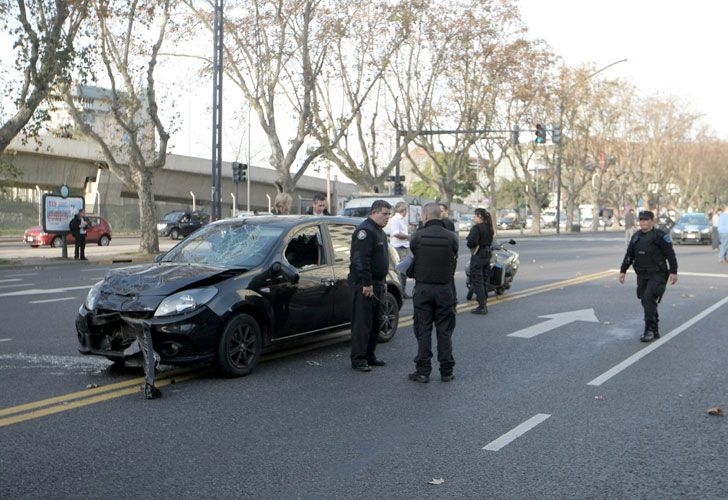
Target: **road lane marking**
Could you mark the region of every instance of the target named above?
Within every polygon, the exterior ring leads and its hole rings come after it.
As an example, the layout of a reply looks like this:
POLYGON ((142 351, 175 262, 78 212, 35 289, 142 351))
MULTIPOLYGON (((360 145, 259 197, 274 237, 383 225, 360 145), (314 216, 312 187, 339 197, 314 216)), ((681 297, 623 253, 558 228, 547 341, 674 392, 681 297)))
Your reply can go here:
POLYGON ((488 444, 482 448, 483 450, 494 451, 498 451, 509 444, 513 441, 538 425, 548 419, 552 415, 548 414, 541 414, 541 413, 532 417, 488 444))
POLYGON ((107 271, 110 269, 108 268, 92 268, 90 269, 85 269, 80 271, 83 272, 94 272, 103 271, 107 271))
MULTIPOLYGON (((728 273, 710 273, 690 272, 678 271, 678 277, 685 276, 698 277, 721 278, 728 278, 728 273)), ((611 271, 616 272, 614 273, 618 273, 621 271, 618 269, 612 269, 611 271)))
POLYGON ((548 320, 517 331, 509 334, 507 336, 522 338, 531 338, 576 321, 591 322, 599 322, 594 312, 594 309, 583 309, 574 311, 538 316, 540 318, 547 318, 548 320))
POLYGON ((11 292, 1 293, 0 297, 32 295, 53 294, 84 289, 90 289, 94 285, 83 285, 85 286, 67 287, 63 288, 47 289, 34 289, 11 292))
POLYGON ((703 311, 659 339, 652 342, 628 358, 589 382, 587 385, 595 386, 599 386, 630 366, 635 363, 648 354, 661 346, 716 310, 728 303, 728 295, 726 297, 703 311))
POLYGON ((0 342, 5 342, 12 341, 12 338, 7 338, 3 339, 0 339, 0 342))
POLYGON ((0 283, 16 282, 23 281, 21 278, 15 278, 11 279, 0 279, 0 283))
MULTIPOLYGON (((19 414, 14 417, 0 419, 0 427, 17 423, 108 400, 133 394, 140 390, 132 386, 144 384, 144 378, 140 377, 96 388, 72 393, 8 408, 0 409, 0 417, 19 414), (53 405, 52 409, 38 410, 53 405), (81 400, 74 403, 68 402, 81 400)), ((613 274, 611 270, 566 280, 521 291, 506 297, 500 297, 490 301, 491 305, 508 301, 564 287, 594 280, 613 274)), ((272 353, 261 358, 262 362, 273 360, 293 355, 346 341, 350 338, 350 329, 334 332, 321 339, 323 343, 315 342, 290 350, 272 353)), ((190 380, 207 373, 210 369, 191 368, 183 380, 190 380)), ((186 373, 178 369, 173 372, 167 372, 157 376, 156 380, 161 381, 168 377, 176 376, 176 381, 183 381, 177 374, 186 373)), ((412 317, 399 321, 399 327, 412 326, 412 317)), ((473 309, 476 305, 462 304, 457 308, 459 312, 473 309)), ((155 381, 156 385, 163 386, 169 382, 159 383, 155 381)))
POLYGON ((0 286, 0 289, 13 288, 28 286, 32 286, 35 284, 33 283, 20 283, 18 284, 4 285, 0 286))
POLYGON ((11 274, 5 275, 6 278, 21 277, 34 276, 38 274, 39 273, 25 273, 21 274, 11 274))
POLYGON ((58 298, 41 300, 33 301, 29 301, 30 304, 37 304, 48 303, 64 301, 73 300, 77 300, 77 298, 75 297, 61 297, 63 298, 58 298))

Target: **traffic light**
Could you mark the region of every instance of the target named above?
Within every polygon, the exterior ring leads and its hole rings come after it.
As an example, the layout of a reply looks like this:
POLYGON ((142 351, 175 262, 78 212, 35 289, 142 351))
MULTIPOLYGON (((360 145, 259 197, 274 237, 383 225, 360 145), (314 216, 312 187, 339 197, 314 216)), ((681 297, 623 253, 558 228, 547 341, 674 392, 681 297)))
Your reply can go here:
POLYGON ((243 182, 247 182, 248 169, 248 165, 243 163, 237 162, 232 162, 232 167, 233 181, 237 183, 243 182))
POLYGON ((400 196, 403 194, 403 188, 401 182, 396 182, 394 188, 394 194, 400 196))
POLYGON ((536 134, 535 143, 538 144, 542 144, 546 142, 546 130, 542 123, 541 125, 540 123, 536 125, 536 129, 535 136, 536 134))
POLYGON ((557 124, 553 124, 552 127, 552 142, 555 144, 559 144, 561 140, 561 125, 557 124))
POLYGON ((519 129, 518 125, 514 125, 511 131, 511 144, 514 145, 518 145, 519 143, 519 129))

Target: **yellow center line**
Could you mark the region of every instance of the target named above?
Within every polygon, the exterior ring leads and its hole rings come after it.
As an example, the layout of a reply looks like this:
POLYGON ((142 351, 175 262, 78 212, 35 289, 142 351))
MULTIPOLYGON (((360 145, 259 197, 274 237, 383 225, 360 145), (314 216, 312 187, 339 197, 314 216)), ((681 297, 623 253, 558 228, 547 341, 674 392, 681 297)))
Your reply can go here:
MULTIPOLYGON (((145 377, 138 377, 124 381, 12 407, 0 410, 0 423, 2 427, 82 407, 141 392, 145 377)), ((489 306, 573 285, 580 284, 613 275, 613 269, 601 272, 577 277, 524 290, 490 300, 489 306)), ((332 333, 330 338, 283 352, 264 356, 260 361, 268 361, 297 354, 318 348, 343 342, 349 338, 349 330, 332 333)), ((162 373, 155 378, 156 387, 163 387, 170 384, 194 379, 209 371, 209 368, 194 368, 177 369, 162 373)), ((462 304, 457 307, 457 312, 465 312, 475 308, 477 304, 462 304)), ((399 327, 411 326, 413 322, 412 316, 399 321, 399 327)))

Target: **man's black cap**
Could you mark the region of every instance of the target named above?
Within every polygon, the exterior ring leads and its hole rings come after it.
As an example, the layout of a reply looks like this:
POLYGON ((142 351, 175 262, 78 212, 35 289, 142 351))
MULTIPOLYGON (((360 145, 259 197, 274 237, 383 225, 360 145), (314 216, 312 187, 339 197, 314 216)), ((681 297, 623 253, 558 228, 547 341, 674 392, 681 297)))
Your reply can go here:
POLYGON ((654 214, 653 212, 648 210, 643 210, 645 211, 640 212, 639 217, 640 220, 654 220, 654 214))

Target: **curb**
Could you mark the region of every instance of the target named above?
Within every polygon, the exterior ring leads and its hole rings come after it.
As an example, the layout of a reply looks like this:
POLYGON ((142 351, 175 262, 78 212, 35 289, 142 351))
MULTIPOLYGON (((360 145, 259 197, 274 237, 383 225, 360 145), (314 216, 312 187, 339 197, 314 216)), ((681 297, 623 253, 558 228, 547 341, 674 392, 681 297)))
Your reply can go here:
POLYGON ((54 257, 44 258, 14 259, 0 259, 0 270, 19 268, 26 268, 33 267, 37 268, 44 267, 55 267, 65 265, 81 265, 83 266, 95 264, 107 265, 123 263, 133 265, 153 262, 156 255, 133 256, 121 255, 109 257, 90 258, 86 261, 78 261, 71 258, 54 257))

